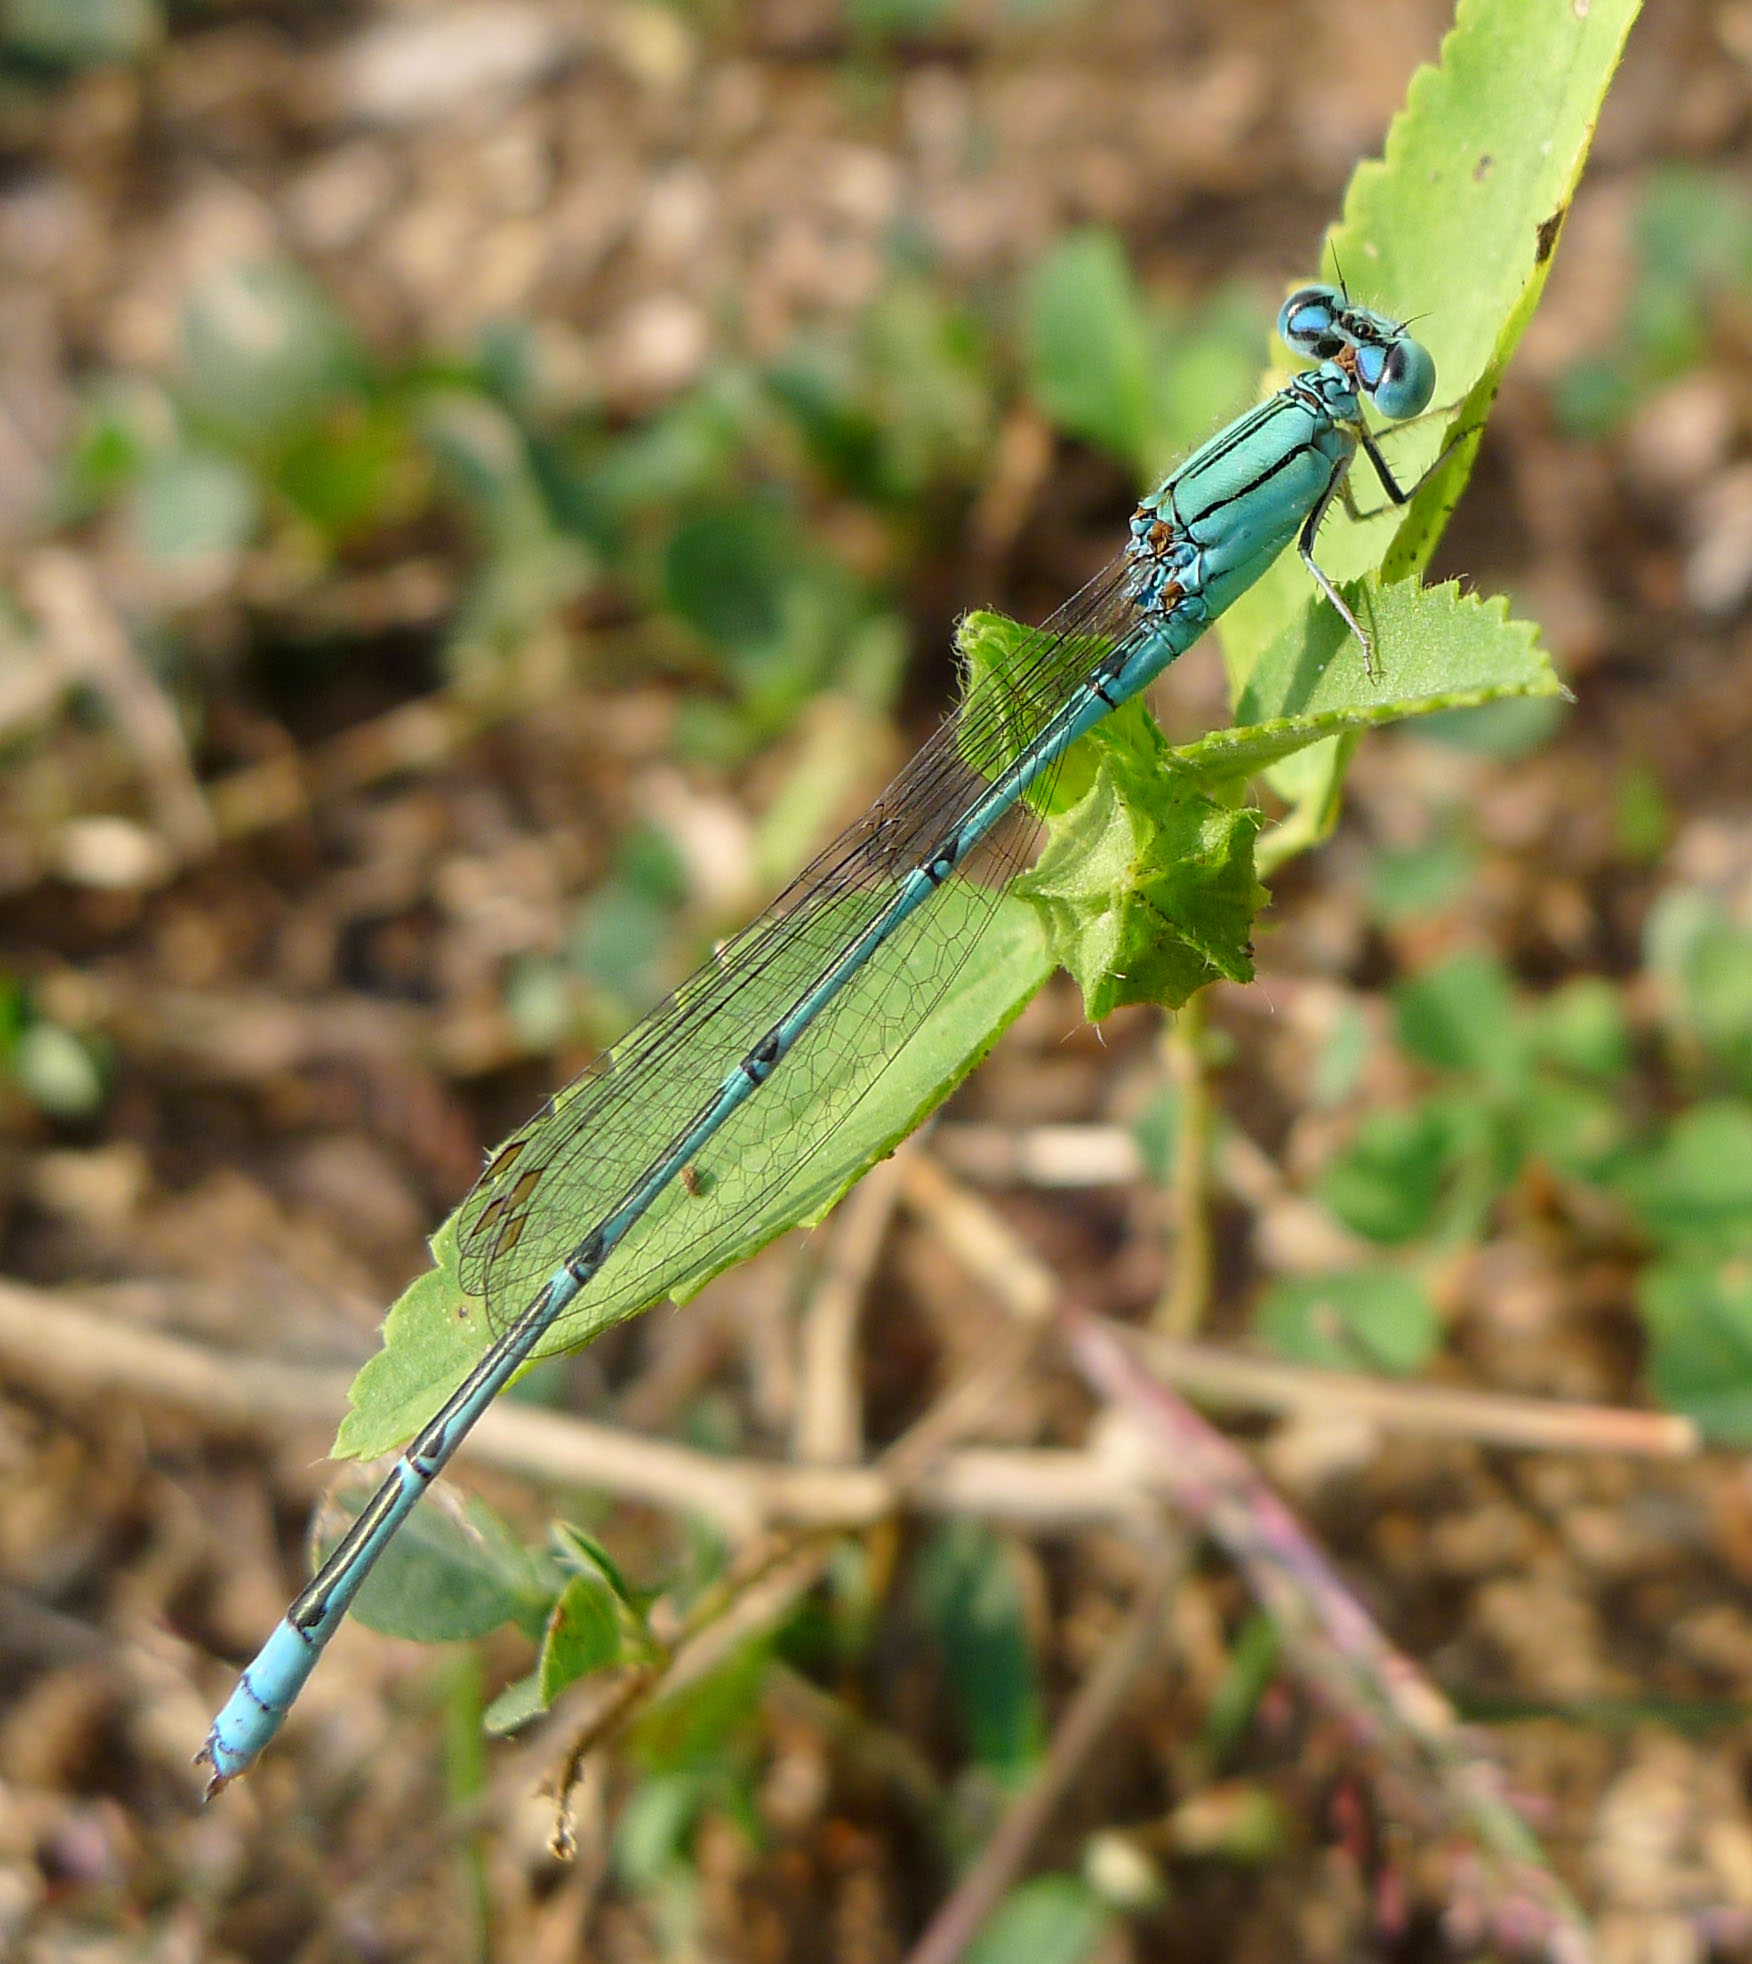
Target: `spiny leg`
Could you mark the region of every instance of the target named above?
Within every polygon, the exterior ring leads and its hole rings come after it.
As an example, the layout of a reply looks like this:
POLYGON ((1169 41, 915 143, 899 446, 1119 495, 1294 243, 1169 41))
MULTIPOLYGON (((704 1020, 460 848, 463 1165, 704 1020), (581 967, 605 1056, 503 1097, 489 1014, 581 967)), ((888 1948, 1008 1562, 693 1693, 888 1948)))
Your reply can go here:
POLYGON ((1359 522, 1366 521, 1391 509, 1403 507, 1435 476, 1462 442, 1482 429, 1483 424, 1474 424, 1457 431, 1444 446, 1432 462, 1409 487, 1402 489, 1398 484, 1372 432, 1360 428, 1358 438, 1390 503, 1365 510, 1361 509, 1356 503, 1347 479, 1341 493, 1348 516, 1359 522))
POLYGON ((1361 648, 1366 672, 1371 680, 1379 681, 1380 675, 1376 666, 1371 638, 1351 611, 1336 587, 1314 559, 1312 547, 1320 525, 1333 500, 1346 490, 1349 470, 1338 470, 1305 520, 1297 541, 1298 554, 1314 582, 1345 623, 1361 648))

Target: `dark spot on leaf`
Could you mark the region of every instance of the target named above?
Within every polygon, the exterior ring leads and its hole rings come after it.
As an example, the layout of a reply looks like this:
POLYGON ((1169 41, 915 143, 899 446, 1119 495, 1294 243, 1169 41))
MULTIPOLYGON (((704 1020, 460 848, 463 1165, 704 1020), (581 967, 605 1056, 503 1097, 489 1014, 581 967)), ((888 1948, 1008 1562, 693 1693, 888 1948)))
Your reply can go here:
POLYGON ((1474 183, 1483 183, 1494 169, 1494 158, 1488 153, 1482 153, 1474 167, 1472 175, 1474 183))
POLYGON ((1567 212, 1567 206, 1560 206, 1537 227, 1536 265, 1544 265, 1552 255, 1567 212))

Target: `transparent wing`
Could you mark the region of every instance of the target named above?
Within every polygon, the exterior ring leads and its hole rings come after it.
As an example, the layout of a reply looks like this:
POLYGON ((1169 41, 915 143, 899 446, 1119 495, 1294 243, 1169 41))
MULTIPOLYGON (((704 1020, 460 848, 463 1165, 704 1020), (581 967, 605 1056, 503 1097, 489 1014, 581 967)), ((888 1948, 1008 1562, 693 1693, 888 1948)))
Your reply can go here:
MULTIPOLYGON (((1129 569, 1121 557, 1027 638, 1007 674, 984 675, 873 806, 812 862, 776 901, 497 1150, 459 1212, 461 1277, 501 1327, 713 1106, 724 1080, 892 900, 898 884, 961 825, 1000 768, 1022 753, 1076 694, 1093 661, 1120 637, 1145 631, 1129 598, 1129 569)), ((970 877, 949 882, 902 925, 822 1012, 787 1057, 660 1196, 541 1345, 541 1353, 576 1347, 613 1322, 657 1300, 681 1277, 709 1272, 785 1185, 808 1186, 811 1161, 916 1032, 980 941, 1016 852, 997 840, 970 877)))

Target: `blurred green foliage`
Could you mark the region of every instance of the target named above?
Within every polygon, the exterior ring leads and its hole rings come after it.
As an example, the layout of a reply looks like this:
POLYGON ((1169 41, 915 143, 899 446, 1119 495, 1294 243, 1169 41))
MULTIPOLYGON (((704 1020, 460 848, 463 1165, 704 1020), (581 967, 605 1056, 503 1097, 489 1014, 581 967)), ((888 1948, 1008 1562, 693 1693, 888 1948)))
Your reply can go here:
POLYGON ((53 72, 109 63, 125 64, 140 61, 155 48, 163 36, 165 21, 157 0, 0 0, 0 61, 53 72))
POLYGON ((1137 288, 1120 238, 1105 229, 1089 229, 1067 236, 1036 268, 1027 286, 1026 353, 1031 393, 1058 427, 1110 452, 1129 466, 1140 484, 1150 481, 1252 399, 1266 354, 1261 326, 1269 313, 1259 292, 1233 285, 1195 308, 1147 305, 1137 288))
MULTIPOLYGON (((1657 1396, 1725 1444, 1752 1441, 1752 932, 1707 891, 1671 888, 1650 911, 1645 934, 1646 994, 1660 1006, 1648 1043, 1635 1041, 1626 1001, 1638 990, 1584 976, 1537 997, 1518 990, 1494 955, 1460 952, 1393 986, 1394 1045, 1427 1087, 1408 1105, 1365 1108, 1316 1181, 1317 1195, 1345 1229, 1382 1250, 1379 1266, 1279 1280, 1266 1289, 1256 1312, 1260 1333, 1286 1356, 1327 1367, 1410 1373, 1424 1366, 1442 1339, 1429 1281, 1446 1259, 1494 1233, 1501 1210, 1532 1172, 1576 1193, 1584 1220, 1615 1218, 1640 1255, 1635 1295, 1647 1338, 1649 1380, 1657 1396)), ((1350 1094, 1364 1078, 1369 1041, 1353 1020, 1331 1040, 1345 1058, 1335 1076, 1350 1094)))
POLYGON ((1095 1951, 1112 1923, 1110 1914, 1094 1891, 1075 1876, 1039 1875, 1013 1890, 988 1920, 966 1952, 970 1964, 1077 1964, 1095 1951))
POLYGON ((1635 235, 1634 271, 1623 311, 1606 349, 1575 362, 1557 382, 1555 404, 1561 425, 1574 436, 1602 436, 1613 432, 1656 389, 1704 363, 1715 335, 1733 319, 1743 335, 1748 307, 1752 305, 1752 193, 1735 177, 1689 165, 1675 165, 1653 174, 1642 193, 1635 235))
POLYGON ((46 1013, 25 981, 0 971, 0 1075, 40 1113, 71 1124, 92 1118, 101 1107, 108 1089, 111 1060, 108 1043, 70 1028, 46 1013))
MULTIPOLYGON (((1195 442, 1254 389, 1262 341, 1260 297, 1237 288, 1194 310, 1144 299, 1112 233, 1093 229, 1066 237, 1019 294, 957 300, 902 255, 873 305, 836 330, 815 329, 765 365, 723 356, 676 398, 634 421, 606 414, 564 335, 520 321, 491 324, 469 355, 383 364, 311 277, 285 259, 231 264, 197 284, 183 304, 180 363, 168 379, 99 374, 86 385, 76 439, 62 457, 50 524, 114 523, 164 583, 152 634, 170 672, 191 695, 213 682, 209 667, 178 678, 181 610, 244 583, 271 615, 260 658, 296 687, 301 664, 326 672, 348 652, 344 610, 317 609, 323 628, 294 626, 298 597, 424 551, 463 569, 461 590, 435 645, 436 679, 483 702, 514 701, 593 608, 635 623, 591 652, 607 680, 642 672, 681 680, 674 742, 682 757, 733 766, 786 734, 826 695, 879 718, 891 715, 912 654, 902 600, 986 476, 1006 405, 1025 392, 1065 434, 1107 447, 1139 481, 1195 442)), ((625 836, 557 956, 521 959, 506 972, 506 1010, 531 1049, 604 1040, 685 971, 723 921, 699 917, 675 846, 648 827, 625 836)), ((843 732, 796 744, 758 844, 762 879, 779 879, 815 849, 841 812, 843 732)))
POLYGON ((981 1522, 957 1519, 940 1527, 921 1550, 913 1578, 919 1607, 935 1639, 973 1765, 1007 1788, 1020 1785, 1039 1758, 1045 1735, 1034 1656, 1011 1547, 981 1522))

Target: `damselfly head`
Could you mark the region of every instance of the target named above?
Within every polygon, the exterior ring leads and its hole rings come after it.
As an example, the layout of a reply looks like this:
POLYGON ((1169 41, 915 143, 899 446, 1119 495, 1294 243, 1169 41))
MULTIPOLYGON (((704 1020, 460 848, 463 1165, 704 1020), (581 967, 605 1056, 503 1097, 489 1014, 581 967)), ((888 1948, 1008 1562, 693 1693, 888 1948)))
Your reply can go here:
POLYGON ((1379 314, 1351 299, 1343 289, 1318 283, 1297 290, 1285 302, 1279 314, 1278 330, 1286 345, 1304 359, 1324 362, 1346 357, 1345 365, 1362 391, 1383 415, 1398 422, 1420 414, 1435 391, 1435 362, 1423 345, 1407 334, 1404 324, 1379 314))

